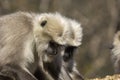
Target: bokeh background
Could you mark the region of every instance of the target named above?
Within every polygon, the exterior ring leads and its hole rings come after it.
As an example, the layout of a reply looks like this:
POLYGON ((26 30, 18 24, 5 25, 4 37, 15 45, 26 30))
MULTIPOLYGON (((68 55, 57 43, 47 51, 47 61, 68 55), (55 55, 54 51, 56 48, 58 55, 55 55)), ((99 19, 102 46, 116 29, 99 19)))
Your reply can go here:
POLYGON ((109 46, 112 42, 115 30, 120 17, 120 0, 0 0, 0 16, 18 11, 26 11, 39 13, 48 12, 59 12, 64 15, 73 19, 75 19, 82 24, 84 36, 83 37, 82 45, 80 46, 75 58, 77 61, 78 66, 77 66, 81 74, 88 78, 101 77, 103 77, 107 75, 111 75, 114 74, 113 67, 110 57, 111 55, 109 48, 109 46))

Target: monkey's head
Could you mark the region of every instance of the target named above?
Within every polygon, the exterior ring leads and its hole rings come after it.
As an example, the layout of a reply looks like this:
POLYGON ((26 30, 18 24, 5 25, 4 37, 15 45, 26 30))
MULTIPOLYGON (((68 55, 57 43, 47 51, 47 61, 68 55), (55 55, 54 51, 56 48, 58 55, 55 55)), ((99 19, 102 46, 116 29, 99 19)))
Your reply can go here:
POLYGON ((68 19, 69 23, 69 26, 71 30, 71 33, 68 34, 70 34, 69 37, 68 44, 72 46, 76 46, 77 47, 81 45, 82 38, 83 34, 81 24, 74 20, 70 19, 68 19))
POLYGON ((42 36, 43 39, 43 37, 49 41, 52 41, 62 45, 66 44, 67 41, 69 37, 68 36, 70 32, 70 30, 68 28, 68 23, 64 17, 57 13, 53 14, 49 13, 44 13, 40 15, 38 15, 35 19, 34 24, 36 27, 34 29, 35 35, 37 32, 36 39, 38 35, 42 36))
POLYGON ((70 19, 68 19, 70 30, 71 28, 71 33, 69 35, 69 39, 67 43, 67 47, 66 45, 63 57, 64 61, 68 61, 73 58, 74 54, 77 49, 81 44, 83 34, 81 24, 74 20, 70 19))
POLYGON ((119 51, 120 47, 120 22, 118 22, 114 36, 112 46, 111 44, 110 48, 114 54, 114 55, 119 54, 120 54, 120 49, 119 51))
POLYGON ((117 31, 114 36, 113 41, 113 43, 111 47, 110 48, 112 52, 111 57, 112 61, 114 65, 113 64, 115 73, 120 73, 120 30, 117 30, 117 31))
POLYGON ((70 38, 70 36, 69 38, 71 31, 69 25, 69 23, 66 18, 57 13, 53 14, 49 13, 43 13, 45 14, 37 15, 33 21, 34 28, 33 31, 35 39, 35 40, 37 44, 36 44, 39 50, 37 51, 43 54, 45 51, 45 55, 47 53, 52 54, 61 53, 63 51, 63 47, 65 44, 66 46, 70 38))
POLYGON ((43 14, 36 16, 34 22, 33 22, 35 27, 34 30, 34 34, 36 41, 37 43, 38 41, 39 47, 39 52, 42 51, 43 51, 42 54, 45 50, 46 52, 44 53, 54 54, 59 53, 63 53, 64 56, 64 53, 68 53, 68 57, 69 56, 73 55, 74 50, 80 45, 81 45, 82 35, 82 29, 80 24, 74 20, 70 19, 60 15, 61 14, 55 13, 56 14, 52 13, 54 14, 48 13, 43 13, 43 14))

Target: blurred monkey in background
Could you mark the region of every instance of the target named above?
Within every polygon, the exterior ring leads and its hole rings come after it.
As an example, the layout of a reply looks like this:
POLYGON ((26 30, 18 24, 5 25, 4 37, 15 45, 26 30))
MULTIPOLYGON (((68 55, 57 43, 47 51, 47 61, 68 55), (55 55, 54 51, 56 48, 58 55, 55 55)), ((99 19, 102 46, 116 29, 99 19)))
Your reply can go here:
POLYGON ((111 56, 114 66, 115 73, 120 74, 120 21, 117 26, 116 31, 114 35, 113 42, 112 46, 110 48, 112 52, 112 56, 111 56))

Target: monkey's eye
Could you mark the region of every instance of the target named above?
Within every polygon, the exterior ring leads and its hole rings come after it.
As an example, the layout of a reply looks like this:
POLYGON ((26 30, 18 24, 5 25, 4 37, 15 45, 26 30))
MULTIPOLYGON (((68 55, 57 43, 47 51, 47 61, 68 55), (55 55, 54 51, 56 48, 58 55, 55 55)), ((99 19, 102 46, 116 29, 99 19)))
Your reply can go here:
POLYGON ((41 25, 43 28, 46 24, 47 22, 45 19, 44 21, 42 21, 41 25))

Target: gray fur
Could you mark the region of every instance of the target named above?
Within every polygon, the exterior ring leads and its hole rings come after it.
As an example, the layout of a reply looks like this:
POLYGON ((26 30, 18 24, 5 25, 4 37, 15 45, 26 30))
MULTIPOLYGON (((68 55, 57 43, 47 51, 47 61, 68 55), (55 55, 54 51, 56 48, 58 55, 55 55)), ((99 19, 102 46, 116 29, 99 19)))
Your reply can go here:
MULTIPOLYGON (((63 59, 63 55, 65 50, 65 47, 64 46, 68 45, 68 43, 75 46, 76 45, 81 44, 81 37, 82 33, 81 32, 81 28, 79 28, 79 24, 78 24, 73 21, 73 22, 77 27, 73 29, 72 33, 73 32, 79 32, 75 34, 76 37, 78 37, 74 39, 70 38, 71 34, 71 27, 68 26, 69 21, 67 22, 65 17, 63 17, 57 13, 58 14, 46 14, 48 13, 43 14, 39 14, 23 12, 19 12, 11 14, 1 17, 0 20, 0 67, 6 66, 10 68, 10 71, 12 73, 16 72, 14 73, 21 78, 16 80, 28 80, 29 77, 30 79, 31 80, 36 80, 33 74, 35 74, 37 70, 39 71, 35 76, 37 75, 39 78, 36 79, 40 80, 64 80, 63 78, 67 77, 67 79, 65 80, 76 80, 77 78, 75 78, 75 77, 71 79, 71 74, 74 76, 78 75, 79 76, 80 76, 78 71, 77 70, 75 64, 74 66, 74 62, 73 58, 70 58, 70 61, 67 62, 67 66, 63 59), (50 44, 50 40, 51 41, 55 42, 55 46, 53 47, 48 44, 50 44), (42 20, 43 21, 47 21, 47 23, 45 26, 41 25, 42 20), (69 68, 72 70, 72 72, 71 72, 67 70, 69 66, 73 66, 69 68), (23 76, 21 73, 22 73, 29 76, 23 76), (77 35, 81 34, 80 35, 80 36, 77 35), (52 69, 51 67, 52 64, 52 69), (66 24, 65 22, 66 20, 66 24), (57 47, 56 45, 57 43, 57 47)), ((1 71, 5 69, 1 68, 1 71)), ((7 70, 5 72, 9 71, 6 67, 7 70)), ((83 78, 79 78, 78 79, 82 79, 83 78)))
MULTIPOLYGON (((34 19, 34 14, 27 13, 23 12, 19 12, 15 13, 1 17, 0 20, 0 66, 4 66, 9 65, 9 64, 13 66, 16 65, 18 66, 24 71, 30 75, 32 75, 34 77, 32 74, 34 73, 38 65, 38 54, 36 53, 34 53, 35 42, 34 38, 33 29, 34 27, 32 23, 34 19), (31 64, 32 66, 32 67, 30 66, 31 64)), ((30 79, 32 80, 36 80, 35 77, 34 79, 30 79)), ((19 80, 24 80, 22 79, 21 79, 19 80)), ((17 72, 16 74, 18 74, 17 72)), ((25 79, 27 80, 27 78, 25 79)))

